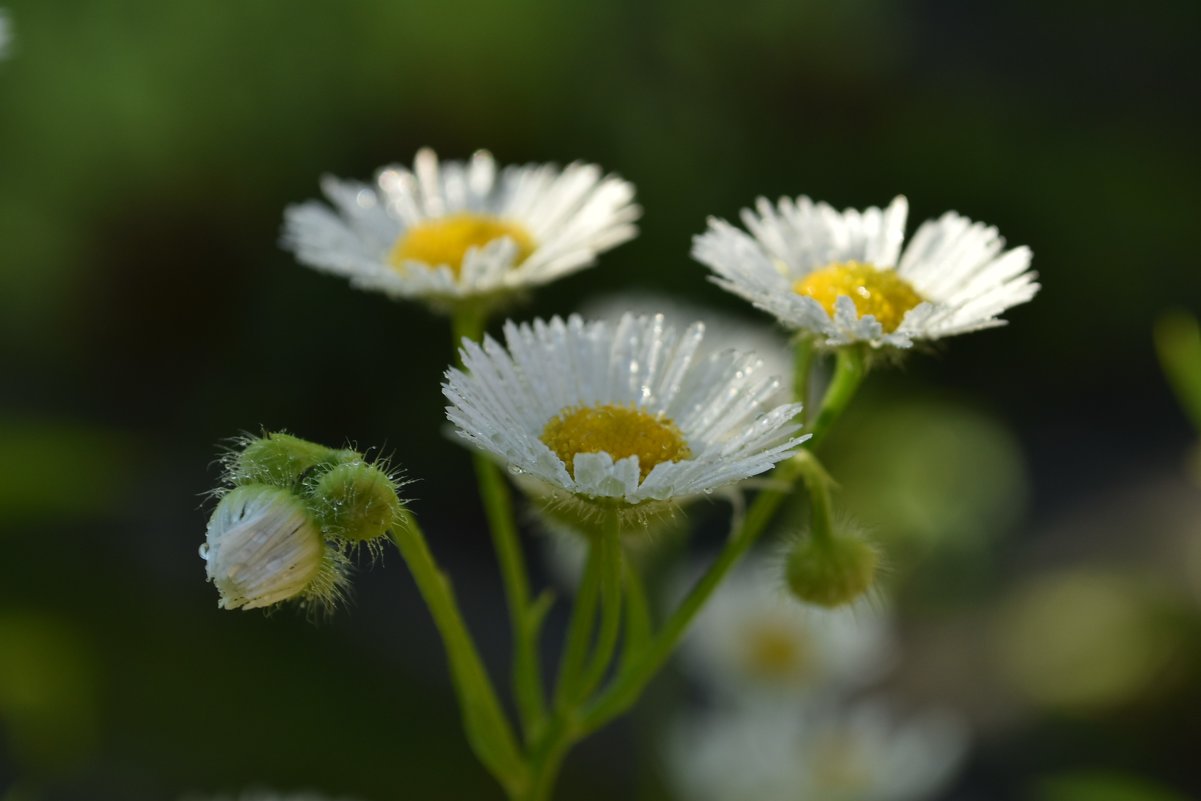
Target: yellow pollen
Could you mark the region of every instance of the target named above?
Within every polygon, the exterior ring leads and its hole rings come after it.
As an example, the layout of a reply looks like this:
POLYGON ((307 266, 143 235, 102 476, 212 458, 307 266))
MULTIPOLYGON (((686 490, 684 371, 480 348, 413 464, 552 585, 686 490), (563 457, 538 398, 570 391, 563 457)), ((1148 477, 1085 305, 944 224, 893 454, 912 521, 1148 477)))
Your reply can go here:
POLYGON ((794 634, 766 625, 752 627, 746 631, 746 664, 752 673, 767 679, 782 679, 806 668, 808 660, 805 650, 794 634))
POLYGON ((638 457, 642 480, 660 463, 677 461, 690 458, 691 452, 681 432, 669 418, 649 414, 636 408, 612 404, 603 404, 591 407, 573 407, 565 409, 547 423, 540 438, 563 462, 574 478, 574 459, 577 454, 606 452, 616 461, 633 455, 638 457))
POLYGON ((418 224, 406 231, 395 243, 389 257, 392 266, 402 271, 406 261, 417 261, 433 266, 448 265, 457 278, 461 273, 463 259, 470 248, 479 248, 505 236, 511 238, 517 246, 517 258, 514 264, 519 264, 531 254, 535 247, 533 237, 519 224, 486 215, 460 213, 418 224))
POLYGON ((829 314, 834 315, 837 297, 846 295, 851 298, 860 316, 873 315, 887 333, 895 331, 908 311, 922 302, 923 298, 895 270, 881 269, 865 263, 852 261, 831 264, 805 276, 794 283, 793 288, 798 294, 809 296, 818 301, 829 314))

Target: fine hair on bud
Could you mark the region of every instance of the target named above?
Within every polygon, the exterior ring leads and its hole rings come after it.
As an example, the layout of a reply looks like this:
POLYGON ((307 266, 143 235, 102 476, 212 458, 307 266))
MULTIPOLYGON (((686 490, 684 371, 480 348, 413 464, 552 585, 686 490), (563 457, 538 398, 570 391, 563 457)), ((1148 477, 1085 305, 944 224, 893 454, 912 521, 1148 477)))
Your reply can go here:
POLYGON ((290 488, 298 485, 306 473, 323 464, 333 464, 358 455, 352 452, 338 451, 299 438, 283 432, 271 432, 260 437, 246 436, 235 441, 235 447, 225 460, 227 482, 236 486, 246 484, 265 484, 290 488))
POLYGON ((310 479, 311 506, 327 534, 350 544, 371 543, 382 538, 401 521, 402 507, 398 494, 399 480, 378 464, 370 464, 360 458, 332 466, 310 479))
POLYGON ((344 583, 347 563, 344 555, 328 545, 319 525, 302 499, 288 489, 264 484, 249 484, 234 488, 222 498, 210 519, 201 553, 206 562, 206 574, 219 591, 219 607, 227 609, 251 609, 268 607, 293 599, 307 605, 330 606, 338 600, 344 583))
POLYGON ((800 601, 828 608, 832 608, 850 604, 868 592, 874 585, 881 564, 880 551, 857 532, 840 527, 823 537, 815 537, 809 534, 798 537, 787 552, 785 563, 785 579, 790 593, 800 601))

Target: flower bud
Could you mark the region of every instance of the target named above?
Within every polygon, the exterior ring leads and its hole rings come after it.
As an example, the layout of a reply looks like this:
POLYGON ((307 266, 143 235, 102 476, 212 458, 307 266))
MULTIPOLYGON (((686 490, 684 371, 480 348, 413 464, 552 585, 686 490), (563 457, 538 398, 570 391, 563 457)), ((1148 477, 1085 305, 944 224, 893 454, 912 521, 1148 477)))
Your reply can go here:
POLYGON ((791 593, 799 600, 828 608, 832 608, 850 603, 868 591, 874 582, 879 564, 879 552, 870 544, 855 534, 834 532, 823 538, 808 536, 798 540, 787 557, 786 566, 786 580, 791 593))
POLYGON ((284 487, 293 487, 298 484, 306 472, 323 463, 332 463, 356 456, 352 451, 338 451, 280 432, 275 432, 259 437, 248 438, 243 443, 243 448, 228 459, 228 480, 235 485, 258 483, 284 487))
POLYGON ((397 495, 397 481, 377 466, 357 460, 336 465, 319 476, 312 486, 312 505, 322 524, 322 528, 331 536, 355 543, 372 541, 385 535, 398 522, 401 512, 401 503, 397 495))
POLYGON ((330 553, 320 529, 301 499, 288 490, 262 484, 252 484, 235 488, 223 497, 210 519, 201 555, 206 561, 207 576, 216 586, 220 595, 219 606, 228 609, 251 609, 269 606, 296 597, 309 597, 325 601, 335 596, 340 577, 338 558, 330 553))

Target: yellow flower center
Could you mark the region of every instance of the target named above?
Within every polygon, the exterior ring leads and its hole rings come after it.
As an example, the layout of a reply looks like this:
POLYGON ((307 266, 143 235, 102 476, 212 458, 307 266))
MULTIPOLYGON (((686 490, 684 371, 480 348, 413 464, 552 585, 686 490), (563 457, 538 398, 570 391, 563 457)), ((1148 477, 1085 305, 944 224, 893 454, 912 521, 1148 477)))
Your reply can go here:
POLYGON ((746 665, 750 672, 765 679, 776 680, 783 679, 807 668, 809 659, 805 649, 795 634, 769 625, 759 625, 750 627, 745 633, 745 655, 746 665))
POLYGON ((643 481, 657 464, 691 458, 691 452, 680 430, 669 418, 649 414, 636 408, 612 404, 604 404, 590 407, 574 407, 565 409, 547 423, 540 438, 563 462, 574 478, 574 458, 577 454, 606 452, 616 461, 631 456, 637 456, 643 481))
POLYGON ((813 272, 796 281, 793 287, 796 293, 814 298, 829 314, 834 315, 836 299, 844 295, 851 298, 860 316, 873 315, 887 333, 895 331, 908 311, 921 303, 923 299, 895 270, 881 269, 865 263, 852 261, 840 263, 834 263, 813 272))
POLYGON ((458 278, 466 252, 472 248, 480 248, 502 237, 509 237, 516 243, 518 252, 515 264, 519 264, 531 254, 535 247, 533 237, 519 224, 487 215, 459 213, 414 225, 398 238, 389 256, 389 261, 395 268, 402 270, 406 261, 418 261, 432 266, 447 265, 458 278))

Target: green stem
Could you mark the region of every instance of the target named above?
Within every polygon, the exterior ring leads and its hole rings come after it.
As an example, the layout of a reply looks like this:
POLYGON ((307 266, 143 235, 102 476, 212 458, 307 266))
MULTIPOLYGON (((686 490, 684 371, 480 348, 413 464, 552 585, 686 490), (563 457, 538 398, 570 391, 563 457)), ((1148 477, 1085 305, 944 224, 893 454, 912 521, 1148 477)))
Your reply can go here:
POLYGON ((852 345, 840 348, 837 352, 835 370, 829 387, 826 392, 812 430, 813 436, 805 445, 810 450, 816 450, 834 424, 841 416, 854 396, 866 373, 864 354, 861 347, 852 345))
POLYGON ((484 333, 486 318, 478 309, 470 305, 462 305, 456 309, 452 317, 452 346, 454 351, 456 365, 462 366, 460 352, 462 340, 466 338, 476 342, 481 342, 484 333))
POLYGON ((653 625, 642 577, 632 562, 628 558, 625 562, 626 612, 627 620, 622 660, 622 669, 629 665, 650 643, 653 633, 653 625))
POLYGON ((614 512, 607 515, 599 546, 601 550, 601 612, 600 625, 592 655, 584 671, 573 702, 577 702, 586 698, 603 678, 610 664, 619 638, 623 595, 622 590, 623 557, 621 543, 621 526, 619 513, 614 512))
POLYGON ((482 662, 457 606, 449 579, 437 566, 422 531, 411 513, 404 511, 404 520, 392 530, 392 538, 409 567, 419 591, 430 610, 446 651, 469 743, 482 764, 492 773, 512 798, 528 784, 527 766, 482 662))
MULTIPOLYGON (((526 741, 530 742, 545 721, 546 709, 538 646, 542 622, 549 607, 550 596, 544 596, 531 605, 531 591, 510 494, 499 467, 482 453, 474 453, 473 460, 479 489, 504 585, 513 645, 511 676, 515 701, 526 741)), ((478 310, 464 305, 456 311, 452 323, 456 361, 463 338, 478 342, 483 336, 485 317, 478 310)))
POLYGON ((545 600, 531 606, 529 583, 509 492, 498 466, 483 454, 477 453, 473 456, 477 479, 504 585, 513 641, 512 679, 515 699, 527 742, 544 722, 546 712, 538 645, 542 621, 549 606, 550 596, 544 596, 545 600))
POLYGON ((585 733, 593 731, 624 712, 633 704, 673 651, 689 625, 715 589, 733 566, 761 535, 795 482, 800 468, 795 457, 777 468, 774 478, 783 483, 785 487, 762 492, 751 506, 740 528, 732 533, 721 553, 641 654, 626 665, 599 696, 585 709, 580 721, 580 730, 585 733))
POLYGON ((810 501, 811 535, 816 542, 829 545, 833 537, 832 518, 832 504, 830 491, 833 481, 820 462, 813 454, 807 451, 802 451, 795 458, 800 470, 800 476, 805 485, 810 501))
POLYGON ((601 588, 604 569, 603 541, 591 540, 583 576, 578 587, 563 652, 561 656, 555 694, 555 709, 560 717, 568 710, 576 697, 576 689, 581 681, 596 614, 601 588))
POLYGON ((809 414, 809 387, 812 368, 816 353, 812 337, 805 335, 798 335, 795 341, 794 347, 793 401, 802 403, 803 407, 799 417, 800 422, 803 426, 807 422, 809 414))
POLYGON ((572 746, 578 739, 578 734, 573 728, 569 716, 558 712, 553 718, 544 738, 531 754, 529 763, 531 779, 528 793, 520 798, 519 801, 547 801, 550 797, 564 759, 572 746))

